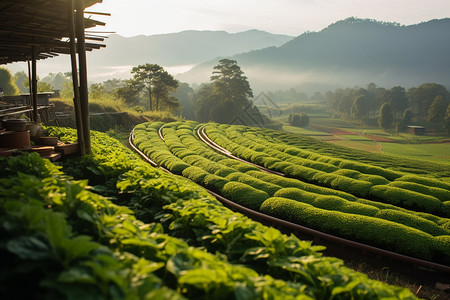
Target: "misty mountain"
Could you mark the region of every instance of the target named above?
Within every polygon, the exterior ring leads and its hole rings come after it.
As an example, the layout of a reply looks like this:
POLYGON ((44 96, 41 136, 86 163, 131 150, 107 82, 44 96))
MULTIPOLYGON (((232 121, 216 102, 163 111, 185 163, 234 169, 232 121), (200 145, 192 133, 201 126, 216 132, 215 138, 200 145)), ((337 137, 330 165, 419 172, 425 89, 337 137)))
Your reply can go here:
MULTIPOLYGON (((256 50, 230 57, 238 62, 254 90, 273 90, 294 87, 306 92, 323 91, 340 87, 363 86, 371 82, 384 87, 390 87, 398 85, 408 88, 426 82, 434 82, 450 86, 450 18, 435 20, 405 27, 395 23, 378 22, 374 20, 350 18, 335 23, 319 32, 311 32, 305 33, 280 46, 256 50)), ((176 76, 179 80, 190 83, 209 82, 212 71, 219 59, 215 59, 197 66, 187 72, 176 76)))
MULTIPOLYGON (((98 82, 113 78, 125 78, 130 77, 131 68, 140 64, 153 63, 163 66, 171 73, 176 73, 180 70, 184 71, 197 64, 222 56, 229 56, 271 46, 279 46, 294 38, 293 36, 274 34, 257 30, 253 30, 237 33, 228 33, 224 31, 198 31, 190 30, 177 33, 163 34, 144 36, 125 37, 115 34, 111 35, 105 40, 106 48, 88 53, 88 62, 89 80, 98 82)), ((44 74, 70 71, 70 58, 66 54, 52 59, 40 61, 38 65, 38 74, 44 74)), ((6 66, 16 72, 13 67, 6 66)))

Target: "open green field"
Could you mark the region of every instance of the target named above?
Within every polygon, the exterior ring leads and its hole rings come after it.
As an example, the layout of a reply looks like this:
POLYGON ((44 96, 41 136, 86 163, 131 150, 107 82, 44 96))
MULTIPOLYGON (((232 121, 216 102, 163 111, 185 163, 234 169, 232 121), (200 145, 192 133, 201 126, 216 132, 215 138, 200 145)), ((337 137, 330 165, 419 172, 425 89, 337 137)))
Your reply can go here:
POLYGON ((426 135, 416 135, 405 133, 395 134, 391 134, 376 128, 370 128, 350 123, 344 120, 320 117, 322 118, 310 118, 310 127, 302 128, 290 126, 284 123, 282 128, 287 132, 320 138, 325 141, 338 145, 370 152, 381 153, 398 157, 414 159, 450 165, 450 138, 442 136, 426 135))

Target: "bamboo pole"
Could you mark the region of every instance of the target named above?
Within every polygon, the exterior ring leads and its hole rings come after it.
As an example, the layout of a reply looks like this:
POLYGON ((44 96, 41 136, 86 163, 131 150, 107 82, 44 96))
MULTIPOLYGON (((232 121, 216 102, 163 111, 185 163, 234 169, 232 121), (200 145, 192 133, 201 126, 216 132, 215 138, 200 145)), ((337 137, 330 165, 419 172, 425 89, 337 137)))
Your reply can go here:
POLYGON ((78 57, 79 73, 80 95, 80 100, 82 116, 83 128, 85 143, 86 154, 91 154, 90 128, 88 94, 87 68, 86 47, 85 38, 84 15, 84 11, 83 0, 72 0, 75 1, 76 17, 76 31, 77 43, 78 57))
POLYGON ((73 100, 74 104, 75 115, 77 132, 78 142, 81 153, 82 156, 86 155, 86 151, 84 135, 82 116, 80 100, 79 86, 77 66, 76 49, 75 37, 74 18, 74 9, 72 0, 67 1, 68 12, 68 24, 69 28, 70 48, 71 65, 72 73, 72 77, 74 96, 73 100))

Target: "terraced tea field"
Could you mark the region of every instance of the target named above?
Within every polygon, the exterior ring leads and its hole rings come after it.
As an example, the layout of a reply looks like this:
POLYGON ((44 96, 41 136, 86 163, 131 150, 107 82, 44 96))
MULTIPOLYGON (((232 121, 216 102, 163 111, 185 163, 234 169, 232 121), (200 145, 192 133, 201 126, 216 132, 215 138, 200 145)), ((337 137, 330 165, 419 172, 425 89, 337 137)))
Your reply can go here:
POLYGON ((212 124, 198 124, 194 122, 175 122, 171 123, 145 123, 137 126, 134 131, 134 144, 154 162, 175 174, 181 175, 238 204, 261 213, 342 238, 443 265, 450 264, 450 167, 441 165, 372 154, 328 144, 315 139, 283 132, 240 126, 212 124), (204 143, 199 137, 199 132, 215 143, 215 149, 204 143))

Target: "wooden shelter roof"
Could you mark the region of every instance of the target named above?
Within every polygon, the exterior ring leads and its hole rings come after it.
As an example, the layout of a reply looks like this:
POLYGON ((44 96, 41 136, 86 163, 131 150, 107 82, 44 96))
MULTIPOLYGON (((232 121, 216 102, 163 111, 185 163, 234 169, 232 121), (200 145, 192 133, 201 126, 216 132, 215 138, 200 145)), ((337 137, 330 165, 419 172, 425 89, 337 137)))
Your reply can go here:
MULTIPOLYGON (((69 37, 69 20, 68 5, 71 4, 71 0, 0 0, 0 65, 20 61, 25 61, 31 58, 32 48, 37 53, 36 59, 43 59, 70 53, 70 45, 67 38, 69 37)), ((94 49, 98 49, 106 45, 96 43, 99 41, 103 41, 105 37, 94 35, 86 35, 86 40, 93 40, 93 42, 86 43, 86 50, 90 51, 94 49)), ((105 25, 104 23, 85 17, 85 28, 90 28, 99 25, 105 25)), ((84 0, 83 7, 85 8, 101 2, 103 0, 84 0)))

